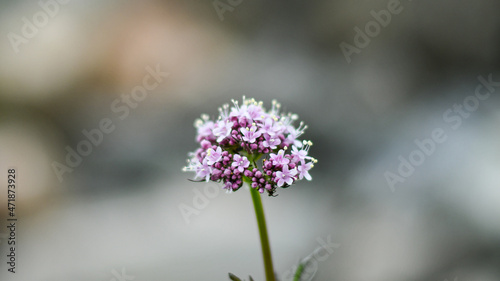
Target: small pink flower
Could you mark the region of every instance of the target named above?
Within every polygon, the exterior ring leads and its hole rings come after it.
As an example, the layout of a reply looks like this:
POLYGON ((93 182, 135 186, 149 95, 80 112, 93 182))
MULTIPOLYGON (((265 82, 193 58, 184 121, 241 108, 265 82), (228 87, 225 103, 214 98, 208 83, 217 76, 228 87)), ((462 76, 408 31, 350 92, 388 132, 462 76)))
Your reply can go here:
POLYGON ((206 159, 204 159, 203 163, 198 163, 198 165, 196 167, 196 178, 202 178, 200 179, 206 178, 204 179, 208 182, 210 178, 210 176, 212 172, 212 167, 209 165, 208 164, 206 159))
POLYGON ((270 156, 270 160, 271 160, 273 165, 277 166, 282 165, 287 165, 290 161, 289 159, 285 158, 285 153, 283 149, 281 149, 278 153, 278 154, 271 153, 270 156))
POLYGON ((249 167, 250 163, 246 156, 241 156, 237 154, 235 154, 233 158, 233 160, 232 167, 236 167, 239 171, 239 172, 243 173, 244 169, 249 167))
POLYGON ((290 171, 288 165, 284 165, 282 171, 280 171, 276 172, 276 182, 278 186, 278 187, 282 187, 284 184, 285 183, 289 185, 291 185, 292 184, 294 180, 293 177, 297 174, 297 170, 294 168, 291 170, 290 171))
POLYGON ((253 126, 248 129, 244 127, 243 126, 240 130, 243 135, 243 140, 249 143, 255 143, 256 139, 261 136, 261 132, 254 126, 253 126))
POLYGON ((272 137, 268 135, 262 143, 264 147, 267 147, 271 149, 276 149, 279 144, 281 144, 281 140, 278 138, 272 137))
POLYGON ((207 151, 207 157, 206 155, 207 163, 208 165, 212 165, 217 162, 219 162, 222 158, 222 151, 221 147, 218 146, 215 151, 211 148, 210 147, 207 151))
POLYGON ((315 166, 310 162, 306 163, 303 162, 297 167, 299 175, 299 179, 305 178, 309 181, 313 179, 312 178, 308 171, 315 166))

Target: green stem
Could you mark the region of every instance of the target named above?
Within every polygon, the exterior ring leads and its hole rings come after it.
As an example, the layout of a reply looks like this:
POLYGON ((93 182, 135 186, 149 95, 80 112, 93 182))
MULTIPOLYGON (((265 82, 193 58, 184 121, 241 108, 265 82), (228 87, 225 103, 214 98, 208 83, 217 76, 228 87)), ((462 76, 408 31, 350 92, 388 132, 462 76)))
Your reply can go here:
POLYGON ((264 263, 265 269, 266 281, 275 281, 275 277, 273 267, 271 255, 271 251, 268 237, 266 224, 264 212, 260 194, 256 188, 250 188, 253 202, 257 220, 259 231, 264 263))

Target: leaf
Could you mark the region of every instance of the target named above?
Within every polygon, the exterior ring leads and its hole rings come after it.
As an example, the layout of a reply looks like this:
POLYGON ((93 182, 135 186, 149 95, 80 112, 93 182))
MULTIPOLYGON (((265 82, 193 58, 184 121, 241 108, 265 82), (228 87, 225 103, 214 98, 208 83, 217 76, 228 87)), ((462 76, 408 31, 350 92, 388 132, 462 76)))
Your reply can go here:
MULTIPOLYGON (((229 278, 233 281, 242 281, 242 280, 238 278, 238 277, 231 273, 229 273, 229 278)), ((249 281, 254 281, 254 280, 250 275, 249 277, 249 281)))
POLYGON ((242 280, 238 278, 238 277, 231 273, 229 273, 229 276, 230 280, 235 281, 240 281, 242 280))
POLYGON ((195 182, 204 182, 206 181, 202 179, 200 180, 187 179, 188 181, 195 182))

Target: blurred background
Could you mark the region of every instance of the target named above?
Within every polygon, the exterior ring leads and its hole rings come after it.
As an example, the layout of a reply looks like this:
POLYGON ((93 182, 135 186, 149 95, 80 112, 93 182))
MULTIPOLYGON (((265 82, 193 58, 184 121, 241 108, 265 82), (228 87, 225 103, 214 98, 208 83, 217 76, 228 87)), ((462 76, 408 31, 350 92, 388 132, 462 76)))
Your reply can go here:
MULTIPOLYGON (((261 281, 264 277, 259 239, 250 196, 245 189, 228 195, 211 184, 190 182, 191 174, 181 173, 188 152, 196 149, 194 121, 203 112, 215 117, 219 106, 243 95, 261 100, 269 108, 272 98, 280 101, 286 111, 296 112, 309 127, 304 137, 315 142, 309 153, 320 161, 311 172, 314 181, 303 181, 286 190, 279 190, 276 198, 263 197, 276 272, 284 280, 291 280, 289 272, 298 261, 321 246, 320 239, 341 245, 317 263, 316 280, 391 281, 500 280, 500 101, 497 92, 500 80, 500 2, 492 0, 466 1, 360 1, 228 1, 83 1, 0 1, 0 169, 5 175, 8 167, 17 168, 17 274, 7 272, 7 228, 0 229, 0 280, 96 281, 149 280, 228 280, 227 272, 261 281), (397 175, 401 157, 408 160, 411 153, 419 149, 414 140, 430 139, 435 129, 442 129, 447 137, 409 176, 391 186, 386 179, 387 172, 397 175), (480 93, 493 89, 489 98, 464 106, 464 101, 473 101, 480 77, 493 82, 480 93), (374 16, 393 9, 382 26, 374 16), (453 123, 442 116, 452 109, 453 123), (79 149, 87 155, 76 157, 71 152, 79 149)), ((6 178, 1 178, 0 220, 7 221, 6 178)))

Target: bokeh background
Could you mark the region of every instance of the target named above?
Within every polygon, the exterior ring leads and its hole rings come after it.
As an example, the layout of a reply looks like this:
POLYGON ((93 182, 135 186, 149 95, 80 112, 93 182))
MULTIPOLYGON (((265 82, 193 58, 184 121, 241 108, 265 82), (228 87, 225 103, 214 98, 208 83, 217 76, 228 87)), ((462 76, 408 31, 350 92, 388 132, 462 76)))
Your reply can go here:
MULTIPOLYGON (((387 10, 389 1, 272 1, 94 1, 43 1, 54 13, 46 18, 32 18, 45 10, 35 1, 1 1, 0 8, 0 170, 5 174, 8 167, 18 168, 17 209, 17 274, 7 272, 7 229, 0 229, 0 279, 29 281, 208 280, 227 280, 227 272, 263 281, 261 252, 250 195, 244 189, 230 195, 206 184, 187 181, 193 175, 181 173, 188 152, 195 149, 193 121, 203 112, 215 116, 220 105, 245 95, 264 101, 267 107, 275 98, 309 125, 305 136, 315 144, 309 152, 320 161, 312 171, 313 182, 303 181, 286 190, 279 190, 279 197, 264 199, 276 272, 285 281, 293 265, 319 247, 321 239, 341 245, 317 264, 316 280, 389 281, 500 280, 500 118, 498 88, 469 115, 455 131, 442 115, 475 93, 479 75, 500 82, 500 2, 492 0, 466 1, 400 1, 401 10, 348 62, 339 46, 343 41, 354 46, 355 30, 374 20, 372 11, 387 10), (448 138, 407 178, 391 190, 384 175, 388 171, 398 174, 399 156, 406 158, 418 148, 413 141, 429 138, 435 128, 442 128, 448 138), (75 149, 86 138, 82 131, 96 129, 104 118, 110 118, 115 129, 59 182, 53 168, 54 160, 64 165, 68 147, 75 149), (170 74, 122 119, 111 105, 129 94, 148 75, 147 66, 170 74), (13 45, 12 33, 22 37, 24 27, 29 36, 13 45), (195 213, 183 217, 182 206, 196 207, 195 213), (41 25, 34 32, 23 18, 41 25), (211 195, 205 202, 198 194, 211 195)), ((6 179, 2 176, 0 210, 3 226, 7 215, 6 179)))

